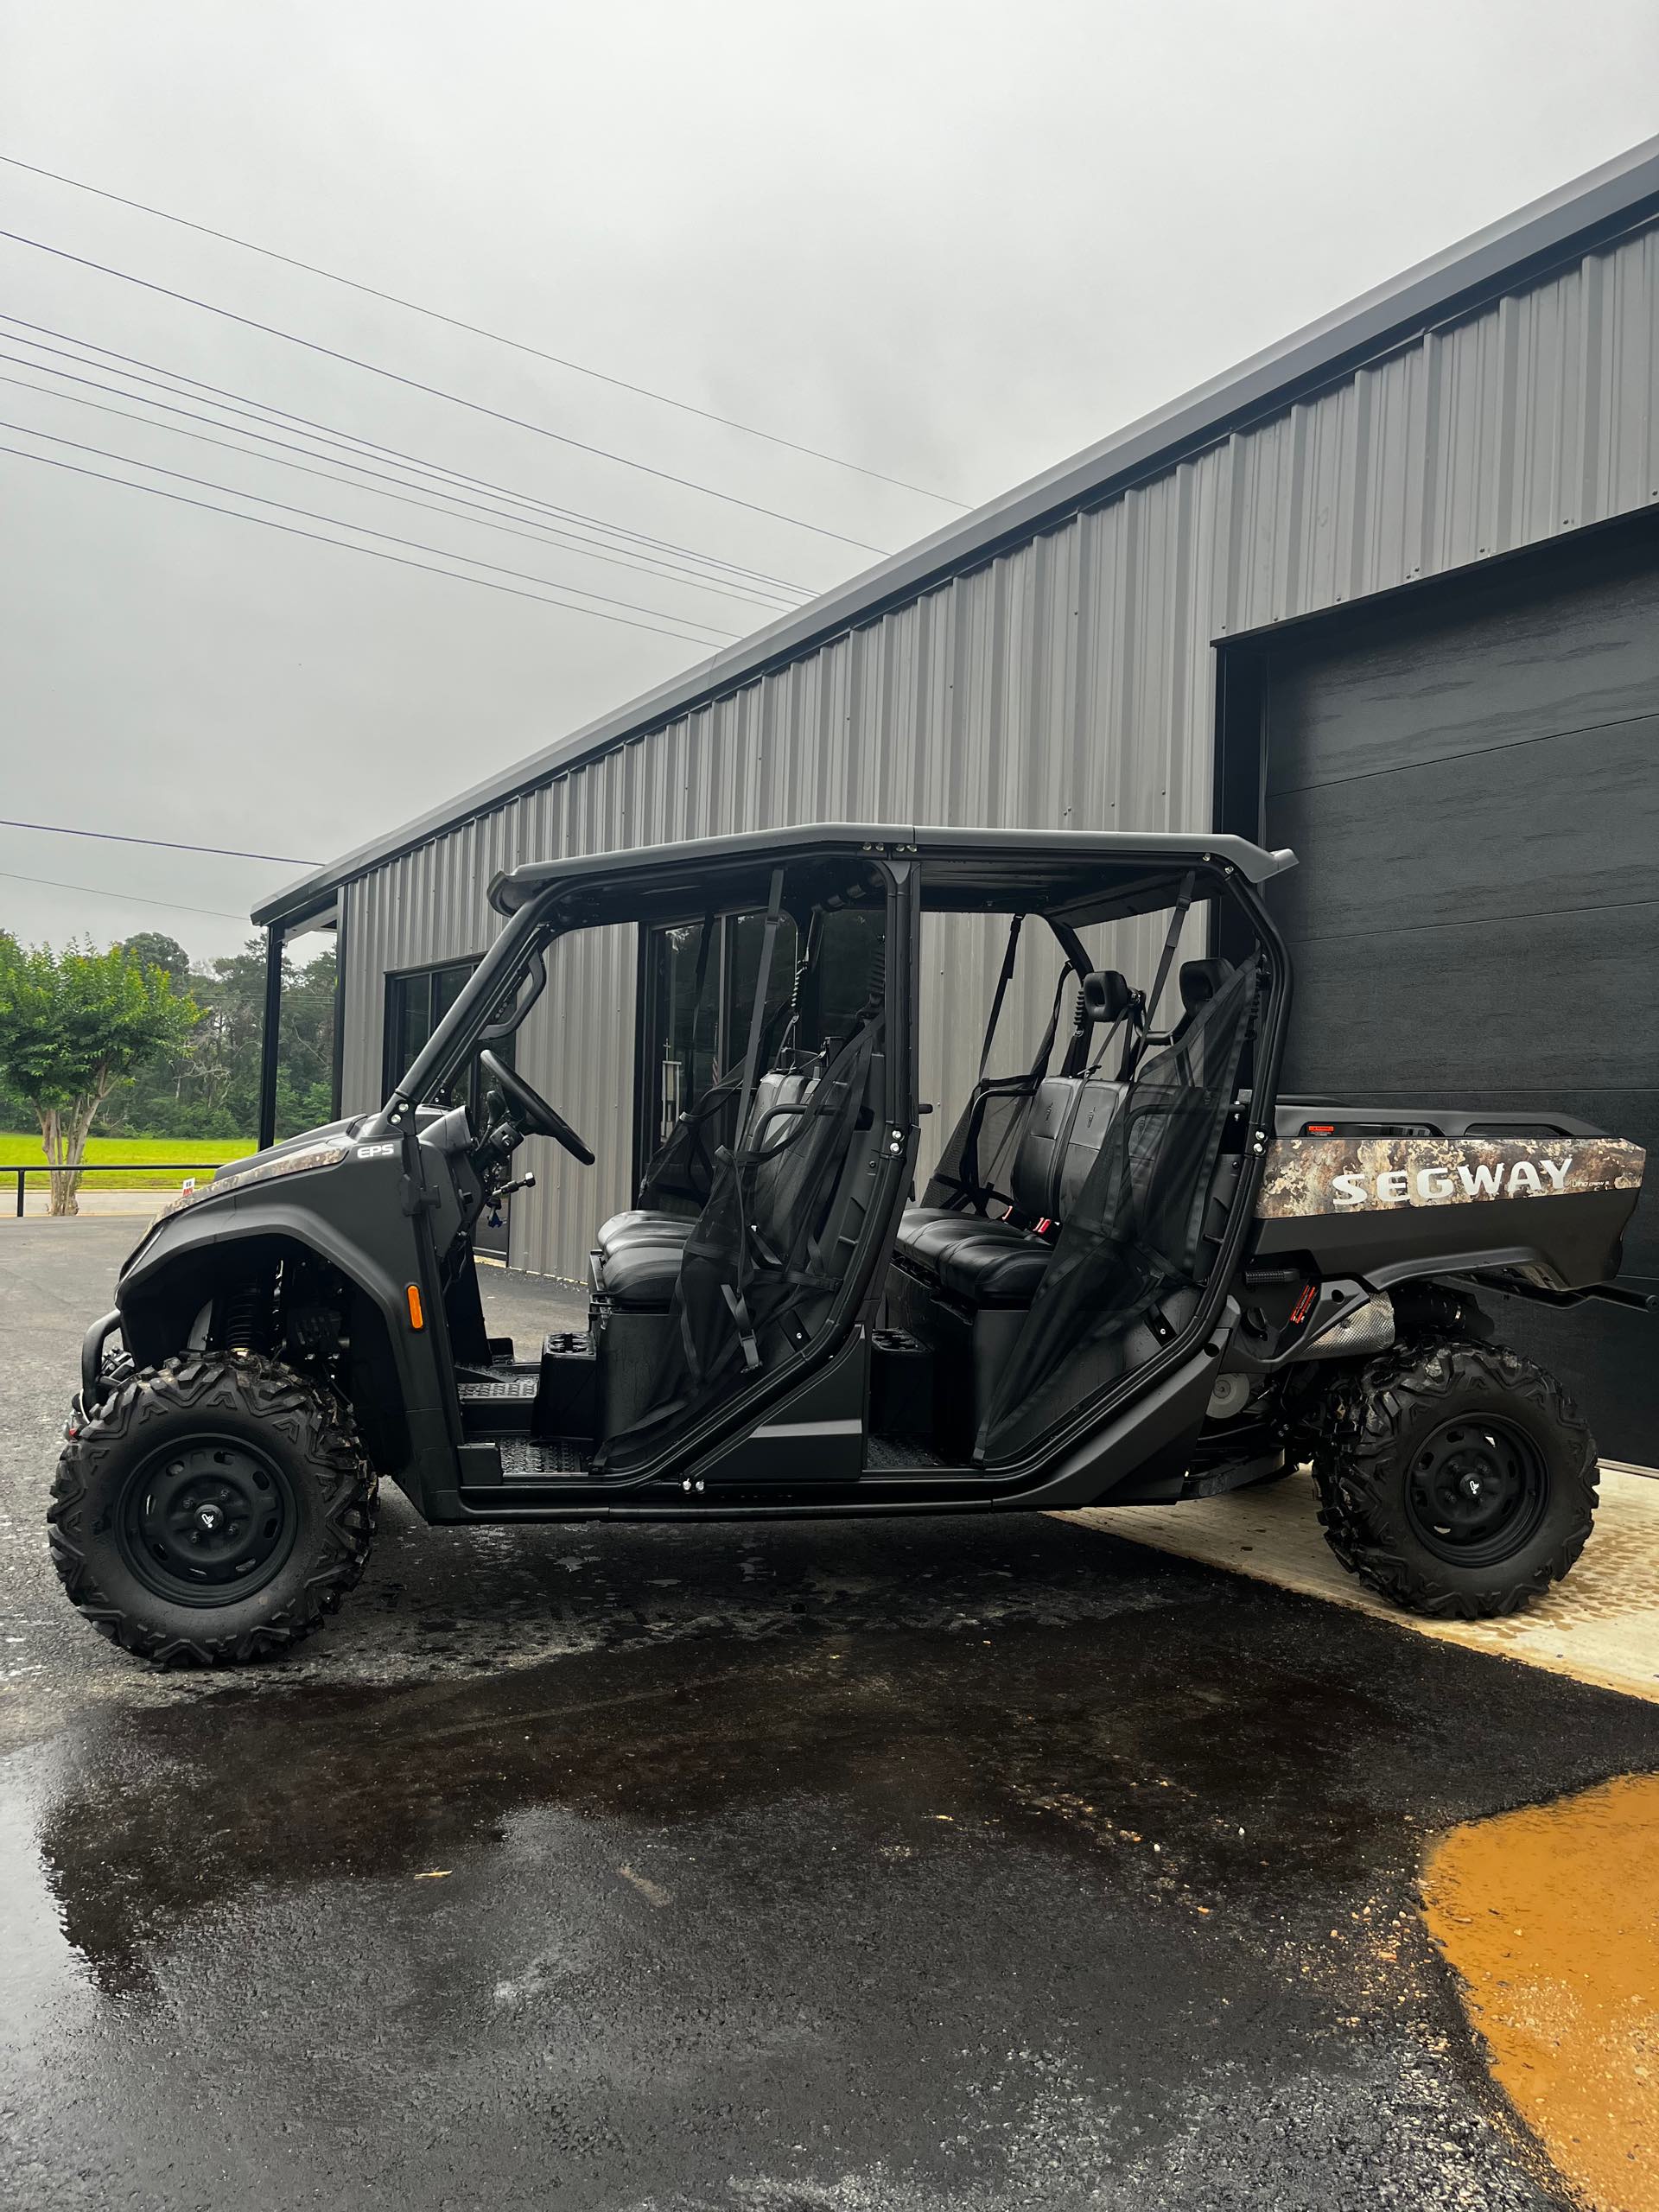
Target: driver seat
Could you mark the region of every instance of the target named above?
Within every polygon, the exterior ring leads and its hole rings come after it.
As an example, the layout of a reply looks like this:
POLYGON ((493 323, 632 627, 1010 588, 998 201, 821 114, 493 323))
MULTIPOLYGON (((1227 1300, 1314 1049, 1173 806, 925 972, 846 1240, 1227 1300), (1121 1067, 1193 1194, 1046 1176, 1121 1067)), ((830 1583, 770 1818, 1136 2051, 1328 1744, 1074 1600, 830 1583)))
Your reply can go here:
POLYGON ((626 1244, 639 1243, 683 1243, 696 1217, 634 1207, 613 1215, 597 1230, 591 1255, 605 1261, 626 1244))
MULTIPOLYGON (((683 1249, 697 1216, 632 1207, 611 1217, 599 1229, 590 1255, 590 1281, 594 1293, 625 1310, 658 1310, 667 1306, 677 1280, 683 1249)), ((817 1082, 819 1071, 816 1065, 804 1071, 773 1071, 759 1078, 744 1138, 745 1144, 780 1141, 791 1119, 802 1110, 817 1082)))

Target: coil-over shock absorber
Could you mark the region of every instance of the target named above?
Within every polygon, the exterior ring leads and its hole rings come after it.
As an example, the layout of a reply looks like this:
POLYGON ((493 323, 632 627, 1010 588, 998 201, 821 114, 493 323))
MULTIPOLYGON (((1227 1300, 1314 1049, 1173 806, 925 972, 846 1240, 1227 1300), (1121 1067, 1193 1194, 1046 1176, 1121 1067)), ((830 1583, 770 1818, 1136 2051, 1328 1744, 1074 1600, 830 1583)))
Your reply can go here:
POLYGON ((221 1349, 270 1352, 274 1343, 274 1280, 270 1274, 245 1278, 220 1293, 215 1301, 212 1340, 221 1349))

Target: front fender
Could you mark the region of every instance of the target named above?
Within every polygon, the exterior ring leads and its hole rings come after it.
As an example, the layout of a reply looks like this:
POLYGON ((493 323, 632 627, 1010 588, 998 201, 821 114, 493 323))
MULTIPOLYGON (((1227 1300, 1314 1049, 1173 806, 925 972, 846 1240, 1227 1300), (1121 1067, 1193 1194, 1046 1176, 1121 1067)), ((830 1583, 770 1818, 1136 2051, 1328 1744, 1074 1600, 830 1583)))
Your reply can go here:
MULTIPOLYGON (((129 1324, 143 1328, 143 1312, 160 1300, 166 1281, 185 1268, 219 1273, 208 1255, 229 1256, 238 1246, 273 1239, 296 1243, 323 1258, 369 1298, 390 1324, 404 1305, 404 1284, 373 1261, 322 1215, 305 1207, 264 1197, 255 1201, 206 1202, 185 1214, 162 1223, 124 1268, 114 1293, 129 1346, 137 1357, 149 1358, 149 1348, 135 1343, 129 1324)), ((417 1280, 411 1240, 409 1280, 417 1280)))
POLYGON ((420 1510, 428 1496, 454 1488, 456 1467, 441 1306, 421 1262, 415 1222, 396 1205, 376 1209, 381 1233, 391 1221, 403 1249, 377 1258, 323 1214, 289 1199, 261 1192, 217 1202, 209 1199, 160 1225, 129 1262, 116 1284, 116 1303, 126 1345, 140 1365, 155 1364, 181 1348, 200 1306, 233 1268, 238 1251, 270 1243, 297 1248, 327 1262, 368 1302, 384 1323, 408 1448, 407 1459, 380 1470, 396 1477, 420 1510), (410 1326, 407 1285, 423 1287, 423 1327, 410 1326))

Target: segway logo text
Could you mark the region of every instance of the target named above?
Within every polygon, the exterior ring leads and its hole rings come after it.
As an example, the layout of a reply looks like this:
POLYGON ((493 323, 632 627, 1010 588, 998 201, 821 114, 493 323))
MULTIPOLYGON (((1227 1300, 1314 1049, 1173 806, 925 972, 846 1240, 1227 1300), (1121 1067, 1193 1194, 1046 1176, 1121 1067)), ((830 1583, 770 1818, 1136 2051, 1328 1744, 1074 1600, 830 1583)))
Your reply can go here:
POLYGON ((1338 1207, 1382 1204, 1441 1204, 1463 1195, 1474 1199, 1562 1193, 1573 1160, 1571 1154, 1560 1159, 1458 1165, 1455 1171, 1439 1163, 1414 1169, 1386 1169, 1371 1177, 1354 1173, 1338 1173, 1332 1179, 1332 1199, 1338 1207))

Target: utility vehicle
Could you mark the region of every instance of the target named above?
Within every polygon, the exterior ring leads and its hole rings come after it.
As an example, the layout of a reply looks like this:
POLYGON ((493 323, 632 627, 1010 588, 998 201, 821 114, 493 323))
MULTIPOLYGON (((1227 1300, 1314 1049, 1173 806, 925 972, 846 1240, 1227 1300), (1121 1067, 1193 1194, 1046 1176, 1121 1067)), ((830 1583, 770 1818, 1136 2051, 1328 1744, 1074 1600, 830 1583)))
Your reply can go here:
MULTIPOLYGON (((1592 1524, 1598 1465, 1586 1421, 1548 1374, 1496 1343, 1477 1294, 1643 1302, 1613 1284, 1643 1154, 1579 1122, 1281 1096, 1277 1081, 1291 998, 1291 962, 1262 887, 1294 860, 1236 838, 828 825, 529 864, 490 886, 501 927, 468 984, 381 1108, 230 1164, 157 1219, 121 1270, 113 1312, 92 1325, 50 1509, 50 1543, 72 1600, 106 1636, 155 1661, 214 1664, 282 1649, 318 1624, 363 1573, 383 1474, 434 1522, 1039 1509, 1204 1497, 1313 1460, 1325 1532, 1344 1564, 1406 1607, 1467 1617, 1510 1611, 1568 1571, 1592 1524), (629 925, 677 932, 697 1031, 718 931, 745 916, 743 992, 729 1061, 683 1084, 660 1142, 642 1150, 632 1205, 597 1229, 587 1331, 549 1337, 526 1358, 485 1326, 473 1242, 529 1142, 594 1161, 586 1141, 513 1065, 511 1049, 569 933, 629 925), (954 948, 1006 929, 979 1067, 914 1202, 926 1115, 918 1084, 923 1020, 959 1022, 954 948), (1111 925, 1149 951, 1139 979, 1099 964, 1111 925), (998 1024, 1008 1005, 1023 1011, 1025 1050, 999 1073, 998 1024)), ((557 1025, 525 1033, 555 1078, 557 1025)))

